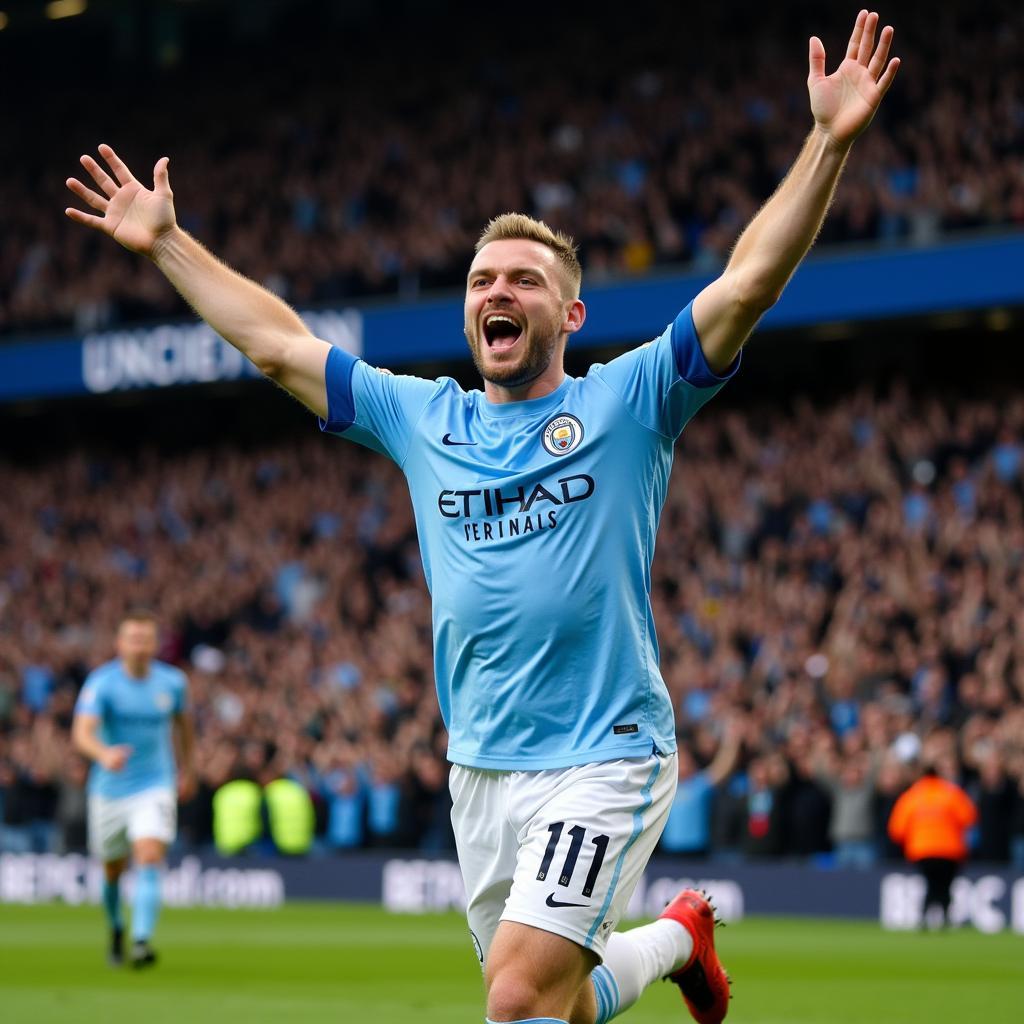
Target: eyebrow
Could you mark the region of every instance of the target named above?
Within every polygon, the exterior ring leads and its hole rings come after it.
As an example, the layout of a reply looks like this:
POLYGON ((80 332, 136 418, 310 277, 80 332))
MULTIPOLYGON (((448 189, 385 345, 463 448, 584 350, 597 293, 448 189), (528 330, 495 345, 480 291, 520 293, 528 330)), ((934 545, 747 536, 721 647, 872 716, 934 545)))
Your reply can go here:
MULTIPOLYGON (((507 272, 509 276, 518 276, 524 274, 540 278, 546 282, 547 278, 543 270, 538 267, 530 267, 524 266, 509 268, 507 272)), ((497 272, 495 269, 487 267, 479 267, 470 270, 467 279, 470 280, 478 276, 484 275, 495 276, 497 272)))

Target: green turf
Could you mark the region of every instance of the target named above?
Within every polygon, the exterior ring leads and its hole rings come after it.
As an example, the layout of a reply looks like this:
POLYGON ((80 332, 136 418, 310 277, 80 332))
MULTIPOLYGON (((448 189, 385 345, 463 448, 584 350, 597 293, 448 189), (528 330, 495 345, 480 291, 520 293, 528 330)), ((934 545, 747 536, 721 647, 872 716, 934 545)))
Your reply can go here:
MULTIPOLYGON (((151 971, 110 970, 103 961, 104 930, 98 909, 56 906, 18 907, 0 905, 0 1019, 6 1024, 123 1024, 321 1024, 482 1024, 482 986, 462 919, 456 916, 396 917, 374 908, 339 905, 291 905, 279 911, 168 910, 158 932, 162 962, 151 971)), ((968 930, 939 935, 887 934, 871 924, 760 919, 741 922, 720 933, 719 948, 736 984, 730 1022, 766 1024, 886 1024, 961 1022, 996 1024, 1024 1021, 1024 938, 1006 933, 988 937, 968 930)), ((658 984, 622 1019, 637 1024, 689 1020, 673 986, 658 984)))

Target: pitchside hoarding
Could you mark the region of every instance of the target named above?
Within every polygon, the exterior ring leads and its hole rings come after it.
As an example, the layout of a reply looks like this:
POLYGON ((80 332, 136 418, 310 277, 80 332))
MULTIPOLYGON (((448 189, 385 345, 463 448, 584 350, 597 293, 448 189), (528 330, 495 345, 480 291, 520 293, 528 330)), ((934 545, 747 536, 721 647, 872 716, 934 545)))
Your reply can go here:
MULTIPOLYGON (((421 913, 465 910, 465 894, 457 862, 444 858, 389 857, 381 854, 355 854, 338 857, 287 859, 264 857, 225 858, 186 856, 172 863, 164 878, 164 900, 171 907, 201 906, 240 909, 271 909, 291 900, 376 902, 395 913, 421 913)), ((828 871, 797 865, 728 865, 655 858, 639 884, 627 911, 628 919, 653 918, 682 887, 691 886, 709 890, 724 921, 737 921, 748 915, 780 915, 874 919, 887 929, 908 930, 920 927, 923 884, 919 877, 903 870, 828 871)), ((99 903, 102 881, 101 866, 83 856, 0 854, 0 903, 36 904, 59 900, 72 905, 99 903)), ((1024 935, 1024 877, 1009 871, 972 869, 954 883, 951 921, 989 933, 1009 929, 1024 935)), ((125 881, 127 898, 131 899, 131 872, 125 881)))

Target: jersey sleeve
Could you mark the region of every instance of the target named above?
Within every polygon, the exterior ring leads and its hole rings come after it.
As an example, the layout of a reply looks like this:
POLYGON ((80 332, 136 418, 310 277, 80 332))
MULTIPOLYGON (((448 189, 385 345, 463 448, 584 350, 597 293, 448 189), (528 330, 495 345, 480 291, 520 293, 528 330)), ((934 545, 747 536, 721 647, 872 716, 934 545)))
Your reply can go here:
POLYGON ((440 388, 440 383, 410 376, 396 376, 373 368, 364 361, 334 346, 328 355, 325 372, 328 407, 328 418, 320 420, 321 430, 347 438, 388 456, 401 466, 404 461, 415 426, 431 398, 440 388))
POLYGON ((730 380, 740 365, 740 355, 723 375, 715 374, 708 365, 694 325, 691 301, 679 314, 660 337, 618 357, 599 369, 600 375, 624 403, 637 420, 650 429, 673 439, 679 435, 691 417, 730 380))
POLYGON ((102 717, 104 711, 106 695, 101 678, 92 673, 87 677, 77 698, 74 713, 102 717))

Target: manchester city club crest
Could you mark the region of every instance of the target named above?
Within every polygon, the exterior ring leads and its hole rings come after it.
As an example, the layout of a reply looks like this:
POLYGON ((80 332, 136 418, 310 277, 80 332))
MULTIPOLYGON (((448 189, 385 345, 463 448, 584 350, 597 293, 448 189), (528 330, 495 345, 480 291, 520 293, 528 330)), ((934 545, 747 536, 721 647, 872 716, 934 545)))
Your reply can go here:
POLYGON ((579 446, 584 436, 584 430, 581 421, 573 415, 561 414, 549 421, 543 430, 542 439, 543 446, 548 453, 554 456, 561 456, 569 453, 579 446))

